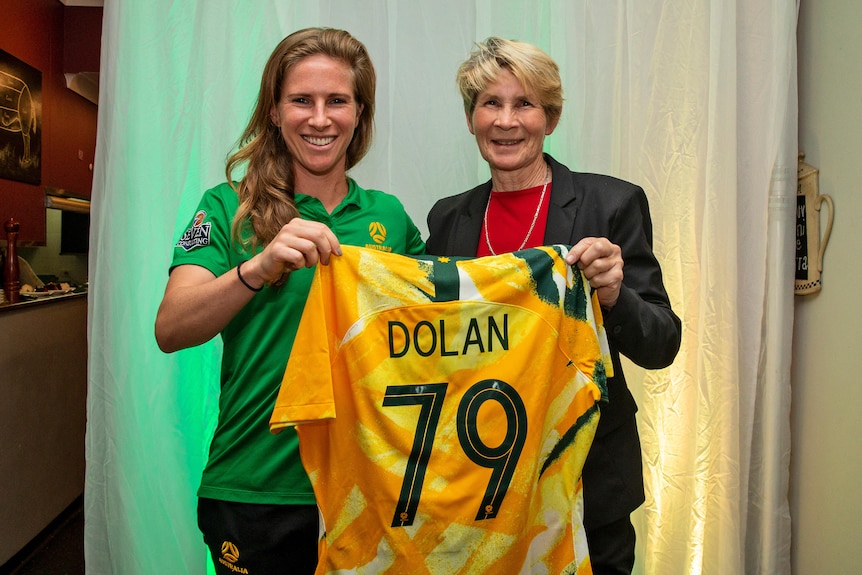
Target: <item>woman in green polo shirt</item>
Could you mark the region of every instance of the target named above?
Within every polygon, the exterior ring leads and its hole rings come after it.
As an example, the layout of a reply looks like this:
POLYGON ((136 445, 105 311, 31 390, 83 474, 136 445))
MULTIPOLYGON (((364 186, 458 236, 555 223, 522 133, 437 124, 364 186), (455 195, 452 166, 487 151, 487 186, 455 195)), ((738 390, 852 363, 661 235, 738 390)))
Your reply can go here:
POLYGON ((199 491, 198 521, 218 573, 313 572, 317 562, 318 514, 311 485, 300 462, 296 433, 292 430, 270 435, 268 423, 312 278, 314 266, 339 255, 341 243, 407 254, 424 253, 422 236, 395 196, 362 188, 345 173, 366 154, 372 139, 376 76, 365 46, 343 30, 312 28, 292 33, 275 48, 264 69, 256 108, 226 167, 227 181, 205 192, 184 236, 176 243, 168 284, 156 320, 156 339, 165 353, 197 345, 220 335, 223 341, 219 417, 199 491), (240 182, 233 182, 232 173, 243 164, 247 169, 240 182))

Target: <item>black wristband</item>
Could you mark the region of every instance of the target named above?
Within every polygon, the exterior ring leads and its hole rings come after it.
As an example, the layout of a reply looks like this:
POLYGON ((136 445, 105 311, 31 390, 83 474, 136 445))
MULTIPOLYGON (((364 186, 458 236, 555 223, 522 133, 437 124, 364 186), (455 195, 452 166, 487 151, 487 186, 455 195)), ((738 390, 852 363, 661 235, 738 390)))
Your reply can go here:
POLYGON ((256 288, 250 285, 243 277, 241 273, 241 267, 246 260, 239 262, 236 268, 238 277, 241 283, 250 290, 254 292, 258 292, 262 290, 263 286, 256 288))

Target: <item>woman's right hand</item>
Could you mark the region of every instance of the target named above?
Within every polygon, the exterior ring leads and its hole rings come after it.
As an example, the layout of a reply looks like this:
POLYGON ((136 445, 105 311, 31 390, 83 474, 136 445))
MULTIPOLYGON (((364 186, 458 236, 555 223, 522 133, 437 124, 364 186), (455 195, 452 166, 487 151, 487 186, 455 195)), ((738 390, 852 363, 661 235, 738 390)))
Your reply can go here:
POLYGON ((255 287, 277 283, 283 283, 285 276, 291 272, 306 267, 311 267, 320 263, 328 265, 331 255, 341 255, 340 243, 333 232, 323 223, 295 218, 284 225, 273 240, 258 254, 245 263, 242 268, 242 275, 247 282, 255 287))
POLYGON ((170 275, 155 323, 155 336, 161 350, 171 352, 201 344, 216 336, 254 296, 258 287, 283 282, 287 274, 300 268, 313 266, 319 263, 328 264, 331 256, 341 254, 340 244, 332 231, 325 224, 295 218, 281 228, 278 234, 262 251, 243 263, 240 273, 246 285, 240 279, 236 267, 217 277, 204 267, 189 264, 176 266, 170 275))

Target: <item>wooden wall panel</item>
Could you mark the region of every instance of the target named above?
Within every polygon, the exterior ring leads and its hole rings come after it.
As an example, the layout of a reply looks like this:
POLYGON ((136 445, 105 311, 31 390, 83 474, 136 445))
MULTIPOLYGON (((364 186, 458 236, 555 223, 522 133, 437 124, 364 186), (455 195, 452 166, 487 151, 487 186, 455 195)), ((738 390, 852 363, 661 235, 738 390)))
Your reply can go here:
POLYGON ((64 61, 67 53, 73 64, 80 65, 76 60, 82 57, 92 59, 94 38, 101 38, 101 8, 66 7, 57 0, 5 0, 0 8, 0 49, 42 72, 41 117, 41 182, 37 185, 0 178, 0 225, 12 216, 22 224, 18 241, 25 245, 44 245, 46 238, 44 187, 65 189, 88 198, 91 191, 93 174, 91 166, 94 162, 97 118, 97 106, 66 88, 64 61), (66 17, 74 21, 75 35, 66 42, 66 17), (79 35, 89 39, 79 50, 75 44, 81 41, 79 35))

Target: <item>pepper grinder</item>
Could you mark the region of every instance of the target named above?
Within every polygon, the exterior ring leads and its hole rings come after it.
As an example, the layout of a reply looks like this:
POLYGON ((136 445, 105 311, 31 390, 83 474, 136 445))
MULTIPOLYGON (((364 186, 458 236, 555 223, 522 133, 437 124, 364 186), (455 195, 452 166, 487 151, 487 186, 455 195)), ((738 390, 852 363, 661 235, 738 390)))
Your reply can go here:
POLYGON ((12 303, 16 303, 20 301, 19 266, 17 252, 17 240, 20 224, 13 218, 11 218, 4 223, 4 228, 6 233, 7 247, 4 268, 4 289, 7 302, 12 303))

